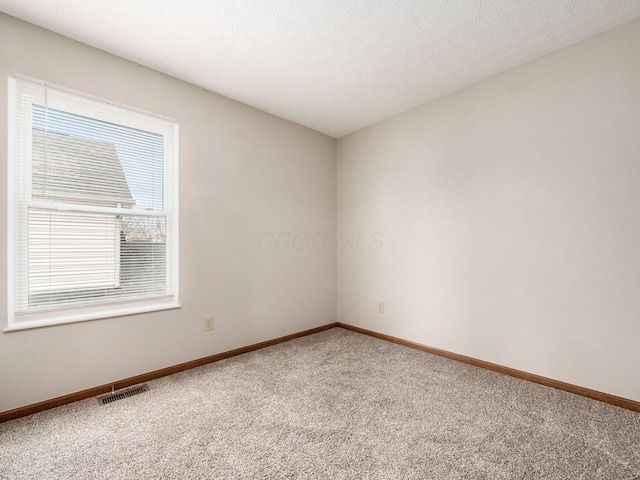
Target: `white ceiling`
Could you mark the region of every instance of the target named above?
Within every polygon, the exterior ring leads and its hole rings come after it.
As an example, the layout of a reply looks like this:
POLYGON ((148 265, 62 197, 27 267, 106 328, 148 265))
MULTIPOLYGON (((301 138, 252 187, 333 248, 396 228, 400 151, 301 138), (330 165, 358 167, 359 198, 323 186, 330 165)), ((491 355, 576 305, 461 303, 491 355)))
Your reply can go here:
POLYGON ((337 138, 397 114, 640 16, 640 0, 0 0, 1 11, 54 31, 337 138))

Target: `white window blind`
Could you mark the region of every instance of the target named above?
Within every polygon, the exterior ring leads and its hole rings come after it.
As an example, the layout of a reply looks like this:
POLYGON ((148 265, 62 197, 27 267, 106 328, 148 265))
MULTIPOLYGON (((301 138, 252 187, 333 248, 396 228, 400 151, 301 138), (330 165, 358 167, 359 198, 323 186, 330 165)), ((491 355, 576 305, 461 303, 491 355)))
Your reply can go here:
POLYGON ((12 213, 10 220, 10 327, 45 325, 177 306, 177 125, 171 121, 64 89, 29 80, 11 78, 10 83, 10 202, 12 213))

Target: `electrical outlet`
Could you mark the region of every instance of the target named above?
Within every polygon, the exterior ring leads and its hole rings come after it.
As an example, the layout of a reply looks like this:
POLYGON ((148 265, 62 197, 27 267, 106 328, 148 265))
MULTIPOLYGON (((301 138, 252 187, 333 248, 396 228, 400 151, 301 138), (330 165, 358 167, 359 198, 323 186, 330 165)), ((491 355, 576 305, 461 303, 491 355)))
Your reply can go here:
POLYGON ((384 313, 384 302, 380 301, 378 301, 378 313, 384 313))
POLYGON ((214 329, 214 317, 215 316, 211 315, 209 316, 205 316, 203 319, 203 330, 205 331, 209 331, 214 329))

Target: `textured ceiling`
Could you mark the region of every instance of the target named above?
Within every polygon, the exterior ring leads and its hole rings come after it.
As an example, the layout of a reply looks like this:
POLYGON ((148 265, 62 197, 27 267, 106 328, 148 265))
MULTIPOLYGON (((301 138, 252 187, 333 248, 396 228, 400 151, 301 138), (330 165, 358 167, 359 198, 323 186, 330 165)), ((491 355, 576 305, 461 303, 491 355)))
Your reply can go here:
POLYGON ((0 10, 9 14, 324 133, 339 137, 640 16, 640 0, 133 0, 0 0, 0 10))

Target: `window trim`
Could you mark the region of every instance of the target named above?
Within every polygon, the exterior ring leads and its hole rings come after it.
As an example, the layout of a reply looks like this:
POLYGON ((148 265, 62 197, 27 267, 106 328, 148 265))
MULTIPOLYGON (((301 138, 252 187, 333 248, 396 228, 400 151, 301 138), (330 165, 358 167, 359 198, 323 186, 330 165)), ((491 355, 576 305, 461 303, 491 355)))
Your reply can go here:
POLYGON ((64 307, 65 315, 47 316, 48 312, 40 312, 37 314, 20 316, 21 320, 9 325, 2 330, 5 332, 9 332, 76 323, 95 320, 141 314, 175 309, 179 309, 183 306, 179 302, 175 302, 173 298, 169 301, 161 302, 154 298, 152 302, 141 300, 137 301, 140 305, 133 306, 134 301, 125 301, 130 305, 116 307, 116 303, 103 305, 95 305, 91 307, 64 307), (71 312, 77 308, 77 312, 71 312))
MULTIPOLYGON (((178 173, 179 128, 175 119, 153 113, 21 75, 8 76, 8 131, 7 234, 7 270, 8 316, 4 332, 72 323, 180 308, 179 284, 178 173), (17 269, 23 270, 20 275, 25 275, 25 263, 29 263, 26 256, 20 260, 17 256, 17 229, 26 229, 26 222, 18 222, 17 208, 28 208, 29 204, 41 203, 26 196, 24 190, 31 188, 22 184, 17 176, 18 165, 25 160, 17 155, 15 141, 20 125, 16 124, 17 109, 21 106, 34 104, 29 98, 17 99, 18 82, 29 82, 61 92, 72 107, 64 109, 69 113, 78 114, 132 128, 141 129, 162 135, 165 151, 163 162, 164 177, 163 182, 165 204, 162 211, 144 211, 145 216, 165 215, 167 236, 172 246, 167 252, 166 267, 171 273, 166 280, 172 284, 172 295, 147 299, 129 299, 101 304, 66 306, 16 315, 15 306, 16 295, 26 295, 26 288, 21 292, 15 291, 20 287, 15 284, 17 269)), ((59 206, 72 210, 83 210, 115 214, 122 211, 112 207, 89 206, 85 209, 82 205, 64 204, 59 206)), ((27 160, 27 174, 30 179, 31 160, 27 160)), ((32 135, 28 132, 24 137, 30 144, 32 135)), ((24 230, 20 238, 26 238, 24 230)), ((55 202, 46 202, 49 207, 55 202)), ((31 148, 28 144, 27 155, 31 148)))

